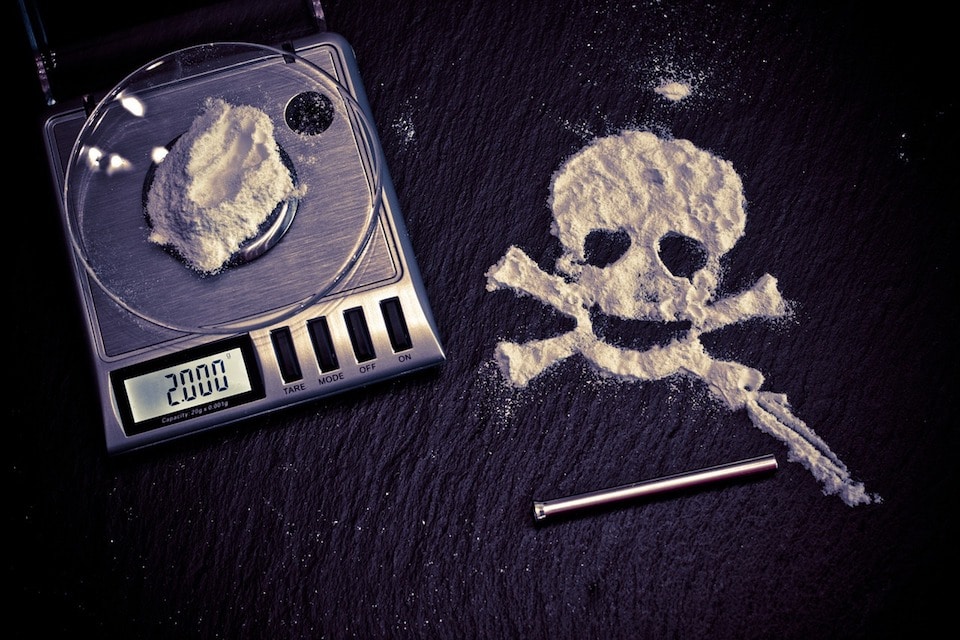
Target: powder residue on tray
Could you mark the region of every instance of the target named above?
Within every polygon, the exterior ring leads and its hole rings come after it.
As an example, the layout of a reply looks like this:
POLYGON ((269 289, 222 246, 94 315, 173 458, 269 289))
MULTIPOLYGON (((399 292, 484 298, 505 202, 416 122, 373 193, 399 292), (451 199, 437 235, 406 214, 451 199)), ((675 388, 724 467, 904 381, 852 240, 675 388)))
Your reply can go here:
POLYGON ((688 376, 704 381, 707 390, 731 410, 745 410, 754 426, 788 445, 789 458, 808 468, 827 494, 836 494, 850 506, 880 501, 880 497, 869 493, 816 433, 794 414, 785 395, 763 390, 763 373, 739 362, 712 357, 701 341, 701 335, 753 319, 773 321, 789 317, 792 308, 782 297, 775 277, 764 273, 750 288, 722 297, 717 295, 723 257, 746 232, 746 211, 741 179, 730 162, 701 149, 688 140, 663 139, 650 132, 631 130, 595 139, 567 160, 553 175, 549 202, 554 216, 550 231, 564 247, 553 274, 515 245, 486 272, 488 292, 505 289, 538 300, 575 321, 574 328, 566 333, 522 343, 503 341, 496 348, 495 359, 508 383, 522 387, 564 359, 579 355, 601 375, 629 382, 666 380, 674 376, 688 376), (624 326, 675 331, 655 343, 639 347, 611 343, 598 335, 597 326, 610 318, 624 326), (674 240, 686 240, 699 247, 699 263, 687 273, 674 273, 664 256, 663 247, 674 240), (596 237, 619 238, 620 252, 598 262, 587 251, 596 237))
POLYGON ((222 269, 246 241, 254 236, 280 203, 296 195, 297 190, 290 171, 281 158, 271 119, 260 109, 246 105, 233 105, 219 98, 207 98, 202 111, 157 166, 147 198, 146 208, 151 226, 149 240, 155 244, 171 247, 189 266, 202 273, 212 274, 222 269))

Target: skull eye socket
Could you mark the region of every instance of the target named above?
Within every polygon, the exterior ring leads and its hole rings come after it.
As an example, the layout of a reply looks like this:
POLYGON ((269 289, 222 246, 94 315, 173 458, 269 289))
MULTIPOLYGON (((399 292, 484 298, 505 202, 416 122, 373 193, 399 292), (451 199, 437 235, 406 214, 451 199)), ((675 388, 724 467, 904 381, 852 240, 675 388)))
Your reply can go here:
POLYGON ((590 231, 584 241, 584 255, 586 264, 596 267, 603 268, 616 261, 625 254, 632 244, 629 235, 623 230, 612 230, 596 229, 590 231))
POLYGON ((660 238, 658 254, 662 262, 674 276, 689 279, 707 264, 707 253, 703 244, 696 240, 687 236, 671 232, 660 238))

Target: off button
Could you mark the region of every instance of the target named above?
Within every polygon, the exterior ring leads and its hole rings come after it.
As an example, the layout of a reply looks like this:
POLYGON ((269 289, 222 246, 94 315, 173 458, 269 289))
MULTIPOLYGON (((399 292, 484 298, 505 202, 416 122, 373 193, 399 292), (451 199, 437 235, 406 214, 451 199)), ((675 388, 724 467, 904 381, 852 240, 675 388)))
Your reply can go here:
POLYGON ((376 358, 376 354, 373 343, 362 307, 356 307, 344 311, 344 318, 352 347, 358 363, 365 362, 376 358))

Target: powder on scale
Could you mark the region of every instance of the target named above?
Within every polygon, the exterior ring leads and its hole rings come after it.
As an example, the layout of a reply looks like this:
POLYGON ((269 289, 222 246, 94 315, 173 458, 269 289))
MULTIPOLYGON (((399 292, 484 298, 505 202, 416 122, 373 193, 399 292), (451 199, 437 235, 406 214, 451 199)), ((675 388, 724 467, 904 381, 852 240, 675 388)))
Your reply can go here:
POLYGON ((152 228, 148 239, 155 244, 172 247, 187 264, 201 273, 212 274, 222 269, 246 241, 253 237, 279 204, 297 194, 291 173, 281 159, 272 121, 262 110, 246 105, 234 106, 219 98, 207 98, 202 111, 157 166, 148 195, 146 207, 152 228))

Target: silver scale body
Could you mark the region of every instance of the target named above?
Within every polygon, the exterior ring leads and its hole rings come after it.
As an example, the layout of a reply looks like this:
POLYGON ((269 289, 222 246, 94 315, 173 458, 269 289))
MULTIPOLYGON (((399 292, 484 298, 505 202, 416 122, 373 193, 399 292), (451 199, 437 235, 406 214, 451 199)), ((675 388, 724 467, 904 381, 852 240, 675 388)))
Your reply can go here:
MULTIPOLYGON (((148 323, 113 301, 91 277, 69 242, 99 392, 107 451, 114 453, 131 451, 384 380, 442 363, 445 355, 386 165, 381 166, 382 202, 370 241, 353 270, 320 300, 279 322, 227 336, 185 332, 148 323), (111 379, 111 373, 157 365, 224 341, 235 344, 237 339, 250 347, 248 368, 261 378, 262 388, 255 399, 221 408, 200 411, 146 429, 130 424, 130 414, 111 379), (307 324, 324 317, 339 366, 333 370, 322 370, 307 324), (284 381, 272 332, 277 328, 288 331, 301 373, 299 380, 284 381), (344 311, 362 309, 373 353, 360 362, 348 331, 344 311), (399 304, 408 341, 398 352, 391 343, 390 322, 380 306, 387 299, 399 304)), ((348 89, 372 121, 355 59, 349 45, 337 34, 323 33, 293 43, 297 54, 324 69, 348 89)), ((62 195, 69 154, 87 117, 81 108, 50 116, 45 125, 44 135, 55 185, 62 195)), ((310 230, 305 213, 299 213, 282 246, 291 234, 316 234, 314 241, 303 244, 303 265, 317 260, 317 246, 330 241, 321 230, 310 230)), ((294 267, 271 273, 278 287, 286 287, 288 283, 310 281, 309 268, 301 269, 294 267)), ((170 296, 171 305, 192 303, 170 296)), ((66 231, 67 215, 61 196, 61 211, 66 231)), ((375 131, 371 143, 381 153, 375 131)))

